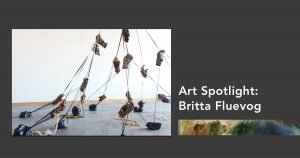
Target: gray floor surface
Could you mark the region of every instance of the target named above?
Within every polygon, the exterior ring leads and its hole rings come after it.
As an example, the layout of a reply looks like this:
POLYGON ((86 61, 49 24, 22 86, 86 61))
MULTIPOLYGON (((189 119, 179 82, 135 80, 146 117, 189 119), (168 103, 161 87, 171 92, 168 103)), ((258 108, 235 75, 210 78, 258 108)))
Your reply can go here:
MULTIPOLYGON (((56 136, 120 136, 122 128, 122 121, 114 119, 117 115, 117 113, 123 104, 117 103, 111 104, 103 104, 98 106, 97 111, 88 111, 88 105, 84 106, 84 110, 85 116, 82 118, 72 119, 68 119, 68 129, 61 129, 57 131, 56 136)), ((138 113, 133 113, 133 115, 129 115, 129 119, 131 117, 139 122, 141 126, 133 126, 127 125, 125 131, 126 136, 171 136, 171 104, 167 104, 159 102, 157 104, 156 122, 162 123, 162 126, 160 130, 154 131, 148 130, 145 123, 138 113)), ((28 107, 12 107, 12 134, 16 127, 20 124, 24 124, 28 126, 31 126, 51 110, 54 107, 47 108, 39 111, 32 114, 32 117, 28 118, 19 118, 20 112, 25 111, 29 111, 33 110, 37 108, 36 106, 32 106, 28 107)), ((144 105, 144 109, 141 115, 149 122, 153 122, 154 117, 154 102, 149 102, 144 105)), ((44 131, 47 129, 53 131, 55 124, 55 120, 53 119, 37 126, 32 129, 33 131, 37 130, 44 131)))

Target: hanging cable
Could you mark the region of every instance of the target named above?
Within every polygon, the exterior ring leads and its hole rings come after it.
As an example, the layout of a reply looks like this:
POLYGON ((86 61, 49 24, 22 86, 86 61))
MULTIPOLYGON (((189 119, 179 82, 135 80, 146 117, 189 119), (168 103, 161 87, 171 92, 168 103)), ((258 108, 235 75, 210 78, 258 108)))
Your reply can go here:
POLYGON ((160 66, 158 69, 158 76, 156 90, 156 98, 155 103, 154 116, 154 121, 155 123, 156 115, 156 110, 158 98, 157 95, 158 97, 158 86, 159 88, 158 84, 159 86, 160 72, 160 66))
POLYGON ((159 51, 160 50, 158 46, 148 31, 145 29, 146 32, 154 44, 158 50, 159 51))
MULTIPOLYGON (((141 58, 142 60, 142 65, 144 65, 144 63, 142 51, 139 37, 138 31, 136 28, 136 32, 139 46, 141 58)), ((144 78, 142 75, 141 84, 141 100, 143 100, 143 90, 144 78)))
MULTIPOLYGON (((113 71, 114 64, 112 64, 111 71, 110 70, 109 75, 105 83, 102 85, 90 95, 87 99, 88 100, 93 96, 100 90, 104 87, 105 87, 104 92, 105 93, 106 93, 108 86, 109 82, 118 74, 111 75, 113 74, 112 69, 113 71)), ((115 57, 117 57, 119 52, 120 44, 121 46, 122 36, 122 32, 121 34, 117 50, 115 57)))
POLYGON ((103 84, 89 96, 87 99, 88 100, 93 96, 100 90, 105 86, 106 86, 106 84, 110 82, 116 75, 115 73, 110 79, 110 80, 107 81, 103 84))
POLYGON ((138 113, 139 115, 146 124, 147 122, 144 117, 143 117, 141 113, 138 113))
POLYGON ((139 45, 140 53, 142 61, 142 64, 144 64, 143 56, 141 46, 139 37, 138 30, 136 28, 137 37, 139 45))
MULTIPOLYGON (((165 92, 170 96, 171 96, 170 93, 169 93, 160 85, 148 74, 148 76, 155 84, 156 85, 157 85, 165 92)), ((138 64, 133 61, 134 65, 135 65, 139 68, 140 68, 138 64)))
POLYGON ((71 108, 73 107, 74 103, 76 103, 77 100, 80 95, 80 90, 78 90, 75 96, 74 97, 74 98, 71 103, 68 109, 64 115, 62 117, 59 122, 63 120, 68 114, 71 108))
MULTIPOLYGON (((158 46, 148 31, 145 29, 145 31, 148 35, 158 50, 159 52, 160 50, 158 46)), ((171 57, 167 54, 165 54, 165 55, 171 59, 171 57)))
POLYGON ((91 50, 80 66, 74 75, 71 80, 67 85, 63 92, 64 94, 65 92, 70 85, 73 80, 76 76, 77 75, 80 73, 86 62, 89 56, 92 51, 91 50))
POLYGON ((89 67, 86 78, 89 78, 90 72, 91 70, 94 57, 95 54, 93 53, 89 67))

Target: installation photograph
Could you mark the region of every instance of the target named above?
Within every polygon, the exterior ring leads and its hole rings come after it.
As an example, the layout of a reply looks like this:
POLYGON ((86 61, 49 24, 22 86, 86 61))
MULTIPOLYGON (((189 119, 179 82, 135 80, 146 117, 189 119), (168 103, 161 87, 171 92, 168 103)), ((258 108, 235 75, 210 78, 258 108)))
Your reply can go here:
POLYGON ((171 136, 171 29, 12 29, 12 136, 171 136))

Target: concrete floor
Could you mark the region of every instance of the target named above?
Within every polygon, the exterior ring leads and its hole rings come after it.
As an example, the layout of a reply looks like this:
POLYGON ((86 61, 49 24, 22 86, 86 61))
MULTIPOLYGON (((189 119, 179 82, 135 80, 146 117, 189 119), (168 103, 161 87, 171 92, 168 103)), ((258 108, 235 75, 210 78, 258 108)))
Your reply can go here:
MULTIPOLYGON (((120 136, 122 127, 122 121, 114 119, 117 115, 117 113, 123 104, 117 103, 111 104, 100 104, 97 109, 97 111, 88 111, 88 104, 84 108, 85 118, 68 119, 68 129, 61 129, 57 131, 56 136, 120 136)), ((160 130, 154 131, 148 130, 145 124, 146 124, 142 119, 137 113, 133 113, 133 118, 139 122, 141 126, 132 126, 128 125, 126 126, 125 135, 128 136, 171 136, 171 104, 167 104, 159 102, 157 104, 156 122, 162 123, 162 126, 160 130)), ((51 110, 53 108, 47 108, 33 113, 31 118, 19 118, 20 112, 25 111, 30 111, 37 108, 36 106, 24 107, 12 107, 12 134, 16 127, 20 124, 24 124, 28 126, 31 126, 51 110)), ((147 102, 144 106, 142 114, 146 121, 153 122, 154 106, 154 102, 147 102)), ((32 131, 38 130, 43 131, 47 129, 53 131, 55 123, 54 118, 37 126, 32 129, 32 131)), ((129 114, 129 119, 131 116, 129 114)))

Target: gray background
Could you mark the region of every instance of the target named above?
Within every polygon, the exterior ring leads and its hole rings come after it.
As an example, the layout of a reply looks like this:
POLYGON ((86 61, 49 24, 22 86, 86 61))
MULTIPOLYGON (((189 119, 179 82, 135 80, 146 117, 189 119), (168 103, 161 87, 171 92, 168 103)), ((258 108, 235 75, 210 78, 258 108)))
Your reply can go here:
POLYGON ((134 0, 85 1, 81 2, 77 0, 70 1, 54 0, 43 1, 35 0, 2 0, 0 6, 0 29, 1 75, 1 101, 2 107, 0 111, 1 128, 0 133, 1 150, 0 151, 1 157, 40 157, 67 156, 80 157, 84 156, 93 157, 139 157, 143 156, 154 157, 165 157, 169 155, 176 157, 208 157, 212 156, 227 157, 238 157, 242 156, 257 157, 299 157, 300 137, 279 137, 275 136, 255 137, 177 137, 177 120, 181 118, 223 118, 240 119, 244 118, 263 119, 278 119, 299 120, 299 109, 298 100, 300 84, 299 79, 300 56, 299 52, 300 22, 300 2, 295 0, 229 0, 202 0, 169 1, 155 0, 148 1, 134 0), (134 28, 172 28, 172 92, 173 98, 172 119, 173 137, 63 137, 31 138, 11 138, 11 28, 120 28, 124 27, 134 28), (257 116, 252 113, 181 112, 177 111, 177 101, 186 97, 175 97, 181 84, 191 85, 205 83, 213 87, 218 87, 226 84, 247 85, 254 86, 260 90, 261 95, 257 97, 247 97, 242 101, 255 102, 263 103, 263 112, 257 116))

